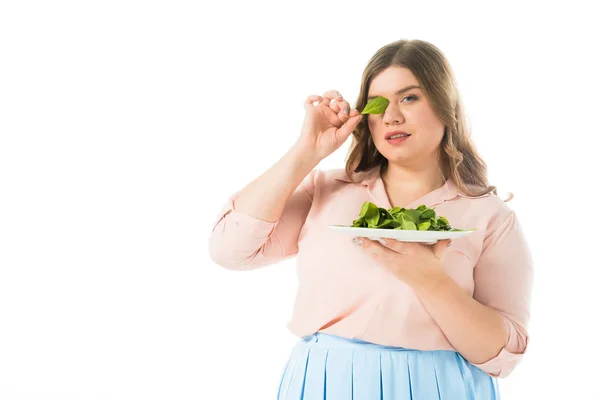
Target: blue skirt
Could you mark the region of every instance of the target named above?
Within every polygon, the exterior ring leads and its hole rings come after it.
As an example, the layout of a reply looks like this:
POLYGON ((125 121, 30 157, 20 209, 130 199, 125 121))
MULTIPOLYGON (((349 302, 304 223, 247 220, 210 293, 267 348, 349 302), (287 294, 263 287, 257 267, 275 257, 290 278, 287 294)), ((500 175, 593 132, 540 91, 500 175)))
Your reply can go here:
POLYGON ((471 364, 455 351, 441 350, 427 351, 387 346, 317 332, 304 338, 296 345, 282 374, 278 394, 278 400, 428 400, 500 400, 499 388, 497 380, 471 364))

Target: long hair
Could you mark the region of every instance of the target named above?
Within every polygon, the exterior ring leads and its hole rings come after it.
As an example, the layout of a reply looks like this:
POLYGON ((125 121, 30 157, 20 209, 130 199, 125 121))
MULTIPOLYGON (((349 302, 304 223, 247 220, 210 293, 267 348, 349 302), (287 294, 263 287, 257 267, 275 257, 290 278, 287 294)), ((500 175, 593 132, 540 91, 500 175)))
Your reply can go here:
MULTIPOLYGON (((372 80, 381 72, 392 65, 409 69, 417 79, 425 95, 429 100, 434 112, 446 128, 440 145, 439 158, 440 169, 445 179, 450 178, 454 181, 458 189, 470 196, 479 196, 490 192, 497 194, 496 187, 488 184, 486 164, 476 150, 466 126, 464 113, 453 72, 447 60, 441 51, 431 43, 420 40, 398 40, 379 49, 370 60, 364 70, 359 94, 355 108, 361 111, 367 103, 368 91, 372 80)), ((353 137, 345 168, 347 175, 352 178, 354 173, 368 170, 376 166, 387 167, 388 160, 376 149, 369 129, 367 118, 363 118, 353 132, 353 137)), ((512 199, 512 193, 506 201, 512 199)))

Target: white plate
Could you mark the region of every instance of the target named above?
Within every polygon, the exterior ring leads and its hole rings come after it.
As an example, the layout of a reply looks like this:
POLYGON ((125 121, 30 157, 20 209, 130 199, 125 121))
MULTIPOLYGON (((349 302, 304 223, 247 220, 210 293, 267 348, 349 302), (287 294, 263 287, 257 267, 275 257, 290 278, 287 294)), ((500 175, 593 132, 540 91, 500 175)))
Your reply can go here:
POLYGON ((378 240, 381 238, 388 238, 395 239, 399 241, 410 242, 431 243, 435 243, 440 240, 447 239, 454 239, 462 237, 475 231, 475 229, 451 232, 452 231, 426 231, 406 230, 386 229, 364 228, 336 225, 329 225, 330 228, 340 232, 346 234, 356 237, 366 237, 373 240, 378 240))

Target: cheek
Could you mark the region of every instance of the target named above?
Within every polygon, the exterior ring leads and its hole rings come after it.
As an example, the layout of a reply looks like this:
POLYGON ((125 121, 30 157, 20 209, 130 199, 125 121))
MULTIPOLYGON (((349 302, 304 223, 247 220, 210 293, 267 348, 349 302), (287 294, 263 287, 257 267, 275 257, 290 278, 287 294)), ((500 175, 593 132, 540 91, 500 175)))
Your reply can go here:
POLYGON ((430 149, 437 149, 441 144, 443 136, 443 130, 440 134, 436 127, 432 127, 431 130, 422 133, 419 138, 421 146, 430 149))
POLYGON ((419 121, 419 125, 426 127, 426 131, 431 133, 430 138, 433 140, 441 140, 443 135, 444 127, 443 123, 436 117, 432 110, 426 108, 422 108, 424 109, 417 110, 417 114, 415 115, 415 119, 419 121))
POLYGON ((368 120, 368 125, 370 132, 377 132, 378 125, 379 125, 378 123, 372 115, 369 115, 368 120))
POLYGON ((418 132, 418 137, 416 138, 419 143, 419 146, 423 148, 435 149, 440 145, 443 138, 444 130, 443 124, 427 109, 420 110, 415 110, 415 113, 411 115, 412 119, 416 124, 418 132))

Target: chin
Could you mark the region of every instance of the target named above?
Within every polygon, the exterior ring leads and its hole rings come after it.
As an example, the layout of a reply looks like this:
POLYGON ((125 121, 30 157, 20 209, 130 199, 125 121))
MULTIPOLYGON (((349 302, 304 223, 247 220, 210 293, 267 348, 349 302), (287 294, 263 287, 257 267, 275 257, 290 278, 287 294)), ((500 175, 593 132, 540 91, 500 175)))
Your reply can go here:
POLYGON ((391 145, 385 142, 381 147, 380 153, 387 157, 404 157, 407 155, 415 153, 415 149, 410 146, 403 145, 397 146, 391 145))
POLYGON ((402 154, 398 154, 398 152, 388 152, 386 153, 382 153, 383 157, 385 158, 391 163, 401 164, 415 158, 413 154, 411 154, 408 152, 402 152, 402 154))

